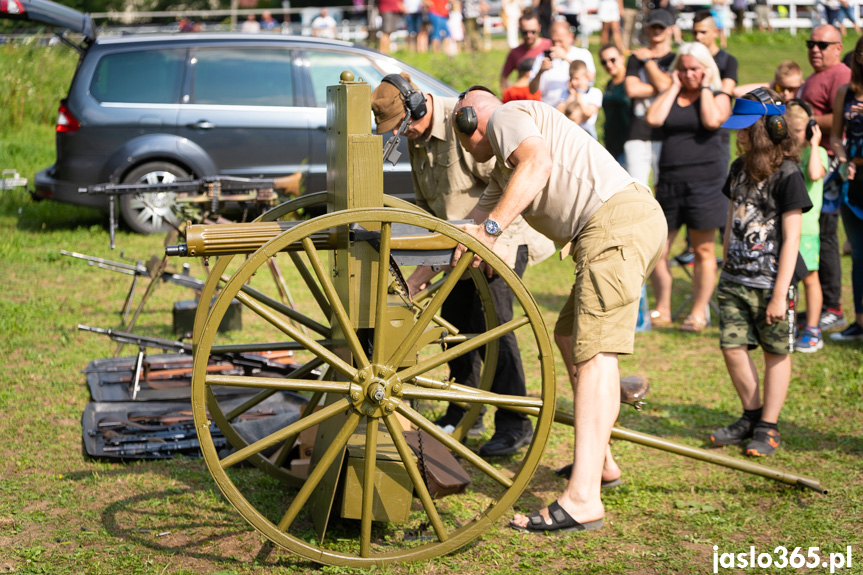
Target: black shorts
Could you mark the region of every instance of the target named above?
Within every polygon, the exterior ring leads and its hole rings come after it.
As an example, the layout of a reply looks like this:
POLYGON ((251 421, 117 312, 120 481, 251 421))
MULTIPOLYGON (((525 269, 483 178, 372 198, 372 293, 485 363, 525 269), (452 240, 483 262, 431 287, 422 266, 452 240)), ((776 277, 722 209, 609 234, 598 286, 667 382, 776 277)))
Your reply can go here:
POLYGON ((721 192, 726 178, 706 180, 682 181, 662 181, 663 168, 660 168, 660 180, 656 186, 656 198, 665 213, 669 231, 678 229, 684 225, 689 229, 700 230, 706 230, 724 227, 727 222, 729 201, 721 192))

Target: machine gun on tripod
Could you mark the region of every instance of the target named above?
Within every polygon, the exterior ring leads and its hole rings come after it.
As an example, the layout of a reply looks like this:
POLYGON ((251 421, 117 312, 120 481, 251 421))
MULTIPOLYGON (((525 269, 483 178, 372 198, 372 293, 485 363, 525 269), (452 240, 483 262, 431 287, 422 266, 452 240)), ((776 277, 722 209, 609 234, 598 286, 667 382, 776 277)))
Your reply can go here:
POLYGON ((204 221, 209 220, 216 224, 224 203, 231 202, 245 206, 244 221, 249 207, 266 208, 275 206, 287 196, 295 196, 299 194, 302 174, 298 172, 292 175, 275 178, 246 178, 216 175, 197 179, 185 178, 171 182, 118 184, 114 182, 87 186, 79 188, 78 193, 107 195, 109 202, 109 228, 111 249, 115 249, 115 233, 117 225, 115 215, 115 197, 123 195, 153 194, 157 193, 177 195, 175 199, 185 220, 204 221))

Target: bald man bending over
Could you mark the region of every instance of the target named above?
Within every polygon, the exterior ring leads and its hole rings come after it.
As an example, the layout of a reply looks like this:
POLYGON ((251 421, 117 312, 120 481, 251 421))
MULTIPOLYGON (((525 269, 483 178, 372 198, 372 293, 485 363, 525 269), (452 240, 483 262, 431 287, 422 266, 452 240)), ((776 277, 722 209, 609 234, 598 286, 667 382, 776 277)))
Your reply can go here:
MULTIPOLYGON (((529 516, 515 515, 510 525, 525 531, 585 530, 601 528, 604 509, 600 496, 601 482, 620 474, 608 447, 612 427, 618 415, 620 403, 618 353, 632 354, 641 286, 659 258, 667 232, 665 217, 649 189, 632 178, 598 142, 550 105, 533 101, 514 101, 504 105, 483 87, 473 87, 461 95, 453 116, 460 143, 479 162, 498 159, 489 184, 468 217, 482 223, 464 228, 491 249, 500 234, 520 214, 534 228, 559 244, 576 260, 576 279, 555 327, 555 340, 563 355, 574 396, 575 442, 573 470, 565 490, 557 500, 544 509, 529 516)), ((464 246, 457 246, 453 264, 466 252, 464 246)))

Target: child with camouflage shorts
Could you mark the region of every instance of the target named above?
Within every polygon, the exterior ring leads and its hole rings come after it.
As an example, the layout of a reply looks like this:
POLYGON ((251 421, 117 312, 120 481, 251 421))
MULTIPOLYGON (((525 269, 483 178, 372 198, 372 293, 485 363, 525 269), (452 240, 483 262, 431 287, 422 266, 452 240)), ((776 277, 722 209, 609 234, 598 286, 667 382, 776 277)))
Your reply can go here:
POLYGON ((711 440, 716 445, 739 444, 749 439, 744 452, 751 456, 769 456, 779 447, 780 439, 777 423, 789 387, 794 334, 787 316, 787 300, 798 256, 802 213, 812 208, 798 164, 797 145, 789 135, 784 106, 779 104, 778 94, 771 90, 758 88, 735 102, 732 116, 722 126, 736 130, 740 157, 732 163, 723 192, 732 201, 724 241, 724 263, 717 291, 720 310, 720 344, 729 374, 743 405, 744 413, 739 420, 712 433, 711 440), (749 352, 760 344, 764 352, 763 396, 760 390, 758 373, 749 352))

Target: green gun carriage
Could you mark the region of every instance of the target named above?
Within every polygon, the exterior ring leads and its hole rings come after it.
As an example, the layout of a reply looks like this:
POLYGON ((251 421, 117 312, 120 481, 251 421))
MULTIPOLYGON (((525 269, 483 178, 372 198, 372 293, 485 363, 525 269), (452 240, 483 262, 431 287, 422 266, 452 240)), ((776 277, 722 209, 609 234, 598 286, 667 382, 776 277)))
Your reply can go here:
MULTIPOLYGON (((201 305, 194 322, 192 400, 194 418, 206 464, 224 495, 243 517, 271 541, 313 562, 357 567, 425 559, 454 551, 477 537, 508 512, 534 475, 554 420, 572 424, 571 414, 556 413, 553 350, 540 310, 520 279, 500 258, 455 225, 432 217, 415 206, 382 194, 381 136, 371 135, 370 86, 345 71, 339 84, 328 88, 327 192, 305 195, 277 207, 252 223, 186 227, 186 245, 168 247, 168 255, 217 256, 199 301, 215 301, 209 309, 201 305), (492 464, 461 442, 483 407, 504 407, 532 415, 535 430, 532 442, 515 456, 492 464), (467 494, 434 499, 428 485, 426 456, 411 449, 402 431, 407 423, 430 441, 435 440, 465 465, 473 482, 467 494), (274 393, 305 393, 310 399, 299 420, 258 440, 247 442, 231 424, 274 393), (210 355, 233 351, 265 351, 293 349, 299 362, 290 376, 275 378, 207 374, 210 355), (515 332, 525 365, 539 382, 526 397, 504 396, 490 392, 500 337, 515 332), (273 260, 289 260, 310 294, 311 306, 298 311, 251 284, 256 273, 272 265, 273 260), (440 308, 458 281, 473 281, 483 304, 487 328, 482 333, 464 334, 440 316, 440 308), (274 338, 241 344, 223 341, 217 327, 235 298, 262 320, 274 338), (483 271, 468 267, 475 253, 511 287, 524 314, 499 326, 483 271), (408 297, 401 266, 446 265, 457 242, 470 250, 448 275, 412 298, 408 297), (477 349, 483 355, 481 381, 476 388, 456 384, 446 378, 446 362, 477 349), (307 473, 289 467, 286 461, 298 437, 316 429, 307 473), (468 408, 456 430, 448 435, 432 423, 450 401, 468 408), (254 391, 249 400, 227 411, 211 388, 230 385, 254 391), (213 421, 235 449, 230 455, 218 451, 209 434, 213 421), (286 221, 292 213, 326 203, 327 213, 306 221, 286 221), (268 481, 245 481, 247 472, 233 469, 247 463, 265 473, 268 481)), ((613 436, 820 490, 818 482, 615 427, 613 436)))

